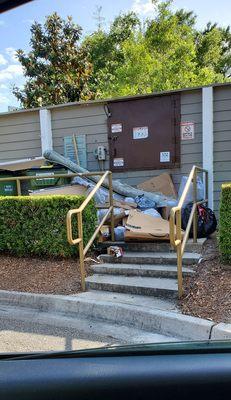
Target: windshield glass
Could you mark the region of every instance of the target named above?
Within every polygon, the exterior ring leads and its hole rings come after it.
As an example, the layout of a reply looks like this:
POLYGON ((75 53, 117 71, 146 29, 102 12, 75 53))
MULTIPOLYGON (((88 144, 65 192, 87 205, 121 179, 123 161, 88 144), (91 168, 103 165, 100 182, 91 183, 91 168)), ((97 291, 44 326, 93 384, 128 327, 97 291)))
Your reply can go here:
POLYGON ((224 340, 231 340, 231 137, 231 95, 230 62, 231 36, 228 17, 231 11, 231 5, 224 0, 218 3, 207 1, 202 2, 172 1, 128 0, 111 3, 104 0, 98 5, 91 1, 52 1, 37 0, 9 9, 9 2, 2 2, 0 18, 0 257, 0 353, 73 350, 137 344, 224 340))

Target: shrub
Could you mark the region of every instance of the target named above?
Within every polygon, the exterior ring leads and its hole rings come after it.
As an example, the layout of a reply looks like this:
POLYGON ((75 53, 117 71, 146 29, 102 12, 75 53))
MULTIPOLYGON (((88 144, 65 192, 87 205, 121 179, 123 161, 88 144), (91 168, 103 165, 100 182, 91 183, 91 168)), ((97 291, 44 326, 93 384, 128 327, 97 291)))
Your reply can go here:
POLYGON ((227 183, 222 185, 221 197, 220 210, 220 218, 219 241, 219 245, 221 256, 223 261, 231 263, 231 183, 227 183))
MULTIPOLYGON (((59 195, 61 196, 50 196, 32 197, 28 196, 10 197, 0 197, 0 251, 7 251, 18 256, 33 255, 64 257, 69 257, 77 253, 77 246, 72 246, 67 242, 66 223, 66 215, 69 209, 78 208, 86 198, 83 196, 59 195)), ((92 200, 83 212, 83 225, 84 243, 87 243, 95 229, 96 223, 96 209, 92 200)), ((73 236, 77 238, 77 225, 76 218, 73 216, 73 226, 75 227, 73 236)))

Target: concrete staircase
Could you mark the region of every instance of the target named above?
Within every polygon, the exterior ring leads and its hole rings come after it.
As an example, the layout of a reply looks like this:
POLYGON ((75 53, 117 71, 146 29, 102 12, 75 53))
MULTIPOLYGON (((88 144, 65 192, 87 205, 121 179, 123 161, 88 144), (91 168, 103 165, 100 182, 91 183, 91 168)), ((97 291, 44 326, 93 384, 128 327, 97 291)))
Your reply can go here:
MULTIPOLYGON (((124 248, 124 257, 116 259, 105 254, 101 256, 102 263, 92 265, 93 276, 87 277, 86 281, 87 291, 73 295, 66 296, 60 295, 46 295, 0 291, 0 299, 1 311, 5 317, 13 318, 18 320, 26 318, 37 323, 44 323, 56 326, 67 326, 87 335, 96 335, 104 341, 116 340, 116 343, 125 344, 134 344, 164 342, 188 340, 207 340, 211 338, 214 322, 191 316, 182 314, 177 300, 177 279, 176 256, 167 243, 116 243, 124 248)), ((193 265, 197 263, 200 257, 202 241, 197 244, 189 243, 184 258, 183 277, 194 274, 193 265)))
MULTIPOLYGON (((118 258, 105 254, 101 255, 102 264, 97 264, 92 266, 93 275, 86 279, 86 285, 88 290, 107 291, 111 292, 131 294, 145 296, 151 296, 160 298, 173 300, 177 298, 177 262, 176 253, 172 251, 169 244, 165 243, 131 243, 121 244, 119 245, 124 248, 124 254, 122 258, 118 258)), ((200 248, 192 244, 192 251, 188 251, 184 254, 183 263, 183 277, 194 274, 193 265, 197 264, 200 258, 200 253, 194 251, 200 248)), ((187 250, 191 249, 189 244, 187 250)))

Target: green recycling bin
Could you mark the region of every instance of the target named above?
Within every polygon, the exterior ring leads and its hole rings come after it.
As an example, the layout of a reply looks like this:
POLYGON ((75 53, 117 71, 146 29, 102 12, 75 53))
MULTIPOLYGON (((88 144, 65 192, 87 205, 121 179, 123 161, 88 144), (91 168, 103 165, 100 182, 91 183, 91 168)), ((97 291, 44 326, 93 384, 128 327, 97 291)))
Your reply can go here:
MULTIPOLYGON (((17 190, 16 181, 0 181, 0 196, 16 196, 17 194, 17 190)), ((8 172, 0 172, 0 178, 6 178, 14 176, 8 172)))
POLYGON ((62 186, 66 184, 70 183, 70 178, 64 177, 56 177, 56 175, 64 174, 68 174, 68 170, 64 168, 55 168, 57 167, 50 168, 46 168, 42 167, 44 168, 34 168, 26 171, 26 176, 35 176, 39 178, 29 180, 27 186, 29 190, 33 190, 54 186, 62 186), (47 176, 52 175, 52 178, 47 176))

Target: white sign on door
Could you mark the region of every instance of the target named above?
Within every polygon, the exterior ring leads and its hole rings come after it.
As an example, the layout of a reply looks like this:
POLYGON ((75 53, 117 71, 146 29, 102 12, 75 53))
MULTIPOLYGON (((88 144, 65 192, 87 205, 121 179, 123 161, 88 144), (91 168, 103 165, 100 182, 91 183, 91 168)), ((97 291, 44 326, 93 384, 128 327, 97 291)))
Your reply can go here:
POLYGON ((111 127, 111 132, 114 133, 118 133, 122 132, 122 124, 120 123, 116 124, 112 124, 111 127))
POLYGON ((146 126, 142 127, 134 127, 133 130, 133 139, 144 139, 148 137, 148 127, 146 126))
POLYGON ((181 140, 193 140, 194 138, 194 122, 182 122, 181 125, 181 140))
POLYGON ((123 167, 124 165, 124 158, 114 158, 113 161, 113 166, 116 167, 123 167))
POLYGON ((168 151, 162 151, 164 152, 160 152, 160 162, 170 162, 170 152, 168 151))

